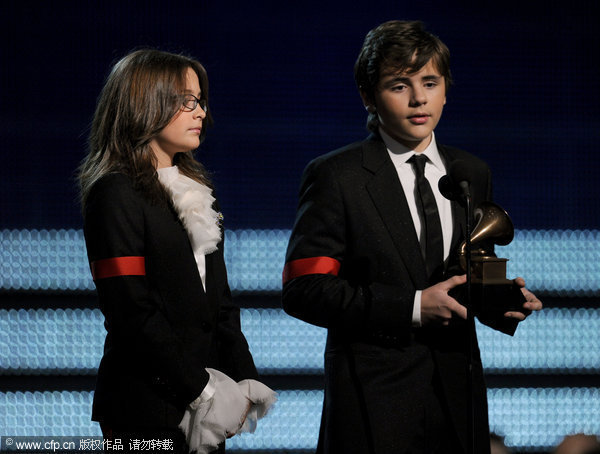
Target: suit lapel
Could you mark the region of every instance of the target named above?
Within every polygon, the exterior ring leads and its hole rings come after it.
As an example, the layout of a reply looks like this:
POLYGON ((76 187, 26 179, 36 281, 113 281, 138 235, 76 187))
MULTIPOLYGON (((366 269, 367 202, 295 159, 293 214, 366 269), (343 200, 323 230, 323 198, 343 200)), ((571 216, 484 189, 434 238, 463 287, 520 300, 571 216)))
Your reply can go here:
MULTIPOLYGON (((218 301, 216 293, 215 283, 214 268, 213 263, 215 252, 205 255, 206 278, 205 279, 205 287, 204 291, 206 295, 209 302, 218 301)), ((212 309, 212 305, 208 303, 208 307, 212 309)))
POLYGON ((427 285, 426 278, 426 270, 419 243, 405 195, 396 170, 381 139, 372 135, 365 143, 363 150, 363 167, 373 173, 373 177, 366 185, 367 190, 385 226, 389 232, 399 254, 405 264, 411 278, 417 288, 423 288, 427 285))

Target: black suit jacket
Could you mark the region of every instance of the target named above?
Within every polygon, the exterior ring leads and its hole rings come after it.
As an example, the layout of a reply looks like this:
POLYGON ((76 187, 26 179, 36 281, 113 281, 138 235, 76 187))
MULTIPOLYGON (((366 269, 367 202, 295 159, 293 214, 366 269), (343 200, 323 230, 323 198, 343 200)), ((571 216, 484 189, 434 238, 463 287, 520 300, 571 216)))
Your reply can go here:
POLYGON ((132 186, 132 182, 124 174, 109 174, 94 184, 87 201, 84 216, 84 230, 89 261, 96 264, 124 257, 141 257, 146 269, 143 275, 121 270, 115 277, 94 278, 100 306, 104 315, 107 334, 103 356, 99 368, 93 407, 93 419, 109 426, 142 430, 157 428, 176 428, 187 405, 199 396, 209 379, 205 367, 212 367, 222 371, 234 379, 256 378, 257 373, 246 342, 240 328, 239 309, 232 304, 223 255, 223 241, 218 246, 218 250, 206 256, 206 292, 203 287, 188 236, 174 209, 168 203, 152 203, 132 186))
MULTIPOLYGON (((417 236, 401 184, 383 141, 376 135, 320 157, 310 163, 303 174, 298 212, 288 247, 284 272, 283 305, 288 313, 309 323, 329 328, 325 359, 326 387, 319 445, 319 452, 338 453, 380 453, 427 452, 416 440, 432 393, 440 394, 447 405, 457 434, 463 446, 467 446, 467 369, 468 337, 472 338, 475 354, 473 395, 476 411, 477 454, 489 451, 487 407, 482 370, 473 323, 453 319, 448 327, 412 329, 412 314, 415 291, 429 286, 417 236), (439 376, 441 384, 432 385, 439 376)), ((491 197, 491 178, 489 169, 483 161, 463 151, 437 144, 447 167, 457 158, 466 161, 476 174, 471 183, 475 206, 491 197)), ((455 252, 464 234, 464 209, 453 202, 454 234, 450 257, 444 278, 459 273, 455 252)))

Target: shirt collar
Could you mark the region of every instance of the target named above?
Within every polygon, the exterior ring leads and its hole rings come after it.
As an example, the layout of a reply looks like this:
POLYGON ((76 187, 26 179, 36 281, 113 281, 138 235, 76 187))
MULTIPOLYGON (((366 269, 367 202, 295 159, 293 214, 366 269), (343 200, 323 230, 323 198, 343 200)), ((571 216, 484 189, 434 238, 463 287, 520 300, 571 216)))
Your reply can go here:
MULTIPOLYGON (((416 153, 411 149, 400 143, 394 139, 379 127, 379 133, 389 152, 397 158, 400 162, 405 163, 416 153)), ((445 171, 445 167, 437 146, 434 133, 432 130, 432 138, 430 143, 426 149, 419 154, 427 156, 432 164, 441 171, 445 171)))

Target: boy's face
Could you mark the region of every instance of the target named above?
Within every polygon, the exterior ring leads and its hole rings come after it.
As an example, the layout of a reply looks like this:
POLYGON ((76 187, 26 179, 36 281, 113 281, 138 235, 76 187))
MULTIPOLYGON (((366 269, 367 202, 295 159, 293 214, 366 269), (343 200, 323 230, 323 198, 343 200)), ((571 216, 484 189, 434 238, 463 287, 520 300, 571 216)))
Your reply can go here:
MULTIPOLYGON (((445 81, 431 60, 417 72, 412 74, 400 73, 383 74, 375 91, 373 100, 382 129, 397 141, 418 152, 425 150, 431 140, 433 130, 439 122, 446 99, 445 81)), ((372 104, 363 96, 368 109, 372 104)))

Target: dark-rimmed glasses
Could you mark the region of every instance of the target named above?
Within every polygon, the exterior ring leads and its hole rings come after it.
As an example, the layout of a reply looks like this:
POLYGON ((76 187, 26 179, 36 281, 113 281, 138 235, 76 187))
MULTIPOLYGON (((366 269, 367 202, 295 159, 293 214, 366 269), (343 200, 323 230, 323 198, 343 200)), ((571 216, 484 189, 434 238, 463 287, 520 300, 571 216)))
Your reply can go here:
POLYGON ((194 111, 199 104, 201 108, 206 113, 208 108, 206 100, 198 98, 192 94, 187 94, 182 96, 182 109, 186 111, 194 111))

